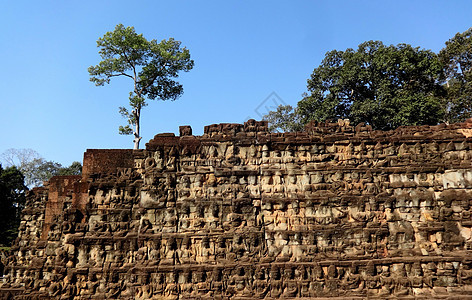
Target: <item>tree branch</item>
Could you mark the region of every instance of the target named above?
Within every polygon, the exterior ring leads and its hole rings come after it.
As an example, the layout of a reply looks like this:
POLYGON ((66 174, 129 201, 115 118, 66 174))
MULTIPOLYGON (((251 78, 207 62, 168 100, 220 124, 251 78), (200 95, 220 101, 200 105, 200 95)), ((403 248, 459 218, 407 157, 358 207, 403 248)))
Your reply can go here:
POLYGON ((164 65, 160 68, 159 72, 156 72, 154 77, 146 85, 141 88, 140 93, 142 93, 146 90, 151 86, 152 86, 155 80, 157 79, 158 75, 159 74, 163 71, 168 64, 167 62, 164 62, 164 65))
POLYGON ((132 78, 134 82, 134 88, 136 92, 136 82, 137 84, 136 69, 135 64, 132 63, 128 57, 126 53, 125 49, 122 48, 122 53, 125 60, 128 64, 132 67, 134 76, 128 75, 126 76, 132 78))
POLYGON ((124 76, 134 79, 133 78, 131 75, 124 73, 119 73, 117 74, 112 74, 107 77, 111 77, 124 76))

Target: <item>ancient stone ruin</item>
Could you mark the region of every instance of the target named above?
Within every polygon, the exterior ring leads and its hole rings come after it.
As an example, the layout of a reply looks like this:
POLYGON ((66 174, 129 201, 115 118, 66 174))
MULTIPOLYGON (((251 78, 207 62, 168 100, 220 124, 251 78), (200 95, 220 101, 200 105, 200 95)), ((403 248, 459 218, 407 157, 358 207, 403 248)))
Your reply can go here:
POLYGON ((193 136, 190 126, 181 126, 179 135, 159 134, 147 143, 145 150, 87 150, 84 156, 83 176, 54 177, 44 187, 31 190, 22 219, 19 236, 12 250, 0 294, 5 298, 32 299, 257 299, 335 297, 352 299, 373 298, 472 298, 472 120, 460 124, 398 128, 392 131, 372 131, 368 125, 351 126, 347 120, 336 123, 309 124, 303 133, 268 133, 267 123, 251 120, 243 124, 218 124, 206 126, 202 136, 193 136))

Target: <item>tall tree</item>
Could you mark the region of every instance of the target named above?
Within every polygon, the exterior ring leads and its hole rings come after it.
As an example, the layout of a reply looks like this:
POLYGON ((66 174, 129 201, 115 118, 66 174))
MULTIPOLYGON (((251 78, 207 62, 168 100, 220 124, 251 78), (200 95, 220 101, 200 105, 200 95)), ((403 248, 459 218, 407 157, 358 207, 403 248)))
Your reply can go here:
POLYGON ((462 33, 458 33, 446 43, 446 47, 441 50, 439 54, 441 60, 444 65, 446 84, 447 96, 445 100, 446 113, 445 120, 451 123, 463 121, 468 118, 472 117, 472 28, 470 28, 462 33))
POLYGON ((82 166, 80 162, 74 162, 68 167, 64 167, 59 163, 52 161, 48 161, 35 151, 31 149, 9 149, 2 153, 0 157, 5 166, 11 167, 14 166, 25 176, 25 184, 30 188, 40 186, 45 181, 49 180, 52 176, 61 175, 80 175, 81 173, 82 166))
POLYGON ((80 162, 76 161, 73 161, 69 167, 60 167, 58 170, 56 175, 81 175, 82 173, 82 165, 80 162))
POLYGON ((25 193, 27 188, 24 184, 24 177, 15 166, 4 169, 0 163, 0 245, 9 246, 16 237, 18 232, 18 228, 20 221, 20 213, 24 206, 25 202, 25 193))
POLYGON ((41 156, 39 153, 34 150, 30 149, 16 149, 12 148, 7 150, 1 154, 1 160, 4 166, 9 167, 15 167, 24 175, 25 179, 25 184, 30 188, 40 185, 45 180, 43 172, 45 168, 41 168, 45 160, 41 156))
POLYGON ((377 129, 391 129, 403 125, 436 124, 444 117, 444 111, 441 103, 442 87, 439 80, 442 73, 442 66, 436 54, 428 50, 423 50, 404 44, 386 46, 380 41, 369 41, 360 44, 357 50, 349 49, 342 51, 333 50, 327 53, 320 66, 316 68, 308 81, 308 95, 298 103, 298 109, 301 119, 301 123, 306 123, 311 120, 323 121, 329 119, 348 118, 354 123, 365 122, 377 129))
POLYGON ((125 27, 119 23, 114 31, 106 33, 103 37, 98 39, 97 44, 102 61, 98 65, 89 67, 90 80, 98 86, 102 86, 109 83, 111 78, 121 76, 129 78, 133 81, 133 90, 129 96, 129 103, 131 111, 124 107, 119 108, 120 114, 128 120, 128 125, 119 127, 119 134, 134 135, 134 149, 138 149, 141 138, 140 131, 140 125, 141 109, 147 105, 146 99, 175 100, 183 93, 183 86, 173 79, 178 77, 180 71, 190 71, 195 63, 190 58, 189 50, 180 47, 181 43, 172 38, 158 42, 154 39, 149 41, 140 34, 136 33, 134 27, 125 27))
POLYGON ((300 131, 304 128, 300 121, 300 117, 297 108, 293 108, 292 106, 288 105, 279 105, 276 111, 269 111, 269 113, 262 118, 269 122, 269 130, 273 132, 291 132, 300 131))

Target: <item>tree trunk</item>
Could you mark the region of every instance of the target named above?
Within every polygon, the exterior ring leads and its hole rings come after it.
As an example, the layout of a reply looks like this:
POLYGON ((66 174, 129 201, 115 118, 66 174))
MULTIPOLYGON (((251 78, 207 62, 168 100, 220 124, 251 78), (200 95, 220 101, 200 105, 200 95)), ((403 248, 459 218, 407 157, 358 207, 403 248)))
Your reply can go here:
POLYGON ((135 135, 135 137, 133 141, 134 143, 134 150, 140 149, 139 148, 139 144, 141 139, 142 138, 135 135))
POLYGON ((139 145, 140 141, 142 138, 140 135, 140 108, 135 108, 133 111, 133 112, 135 119, 135 126, 134 137, 135 137, 133 141, 134 143, 134 148, 135 150, 139 149, 139 145))

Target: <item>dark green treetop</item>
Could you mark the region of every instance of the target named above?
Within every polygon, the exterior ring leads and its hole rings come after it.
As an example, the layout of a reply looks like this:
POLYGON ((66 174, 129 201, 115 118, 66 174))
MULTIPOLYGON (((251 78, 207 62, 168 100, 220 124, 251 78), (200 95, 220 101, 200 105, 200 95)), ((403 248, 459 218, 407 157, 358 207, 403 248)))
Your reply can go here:
POLYGON ((16 238, 20 221, 20 213, 24 206, 25 202, 25 193, 27 189, 24 183, 24 175, 14 166, 3 169, 2 165, 0 163, 0 246, 9 246, 14 239, 16 238))
POLYGON ((298 103, 298 111, 303 125, 311 120, 323 121, 331 119, 350 119, 354 124, 364 122, 371 125, 376 129, 391 129, 403 125, 436 124, 444 117, 444 111, 441 104, 442 87, 439 81, 442 73, 442 66, 436 54, 431 51, 419 49, 406 44, 385 46, 381 41, 369 41, 360 44, 357 50, 349 49, 342 51, 333 50, 327 53, 320 66, 314 70, 308 82, 308 95, 298 103))
POLYGON ((303 125, 301 124, 300 119, 297 108, 293 108, 292 106, 288 105, 279 105, 275 111, 271 111, 266 115, 265 115, 263 119, 269 122, 269 130, 272 132, 291 132, 300 131, 303 129, 303 125))
POLYGON ((444 66, 447 91, 447 95, 445 103, 446 109, 446 121, 451 123, 463 121, 468 118, 472 117, 472 28, 470 28, 462 33, 458 33, 451 39, 445 43, 446 47, 441 50, 439 54, 441 61, 444 66))

